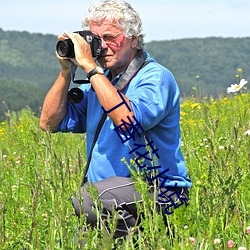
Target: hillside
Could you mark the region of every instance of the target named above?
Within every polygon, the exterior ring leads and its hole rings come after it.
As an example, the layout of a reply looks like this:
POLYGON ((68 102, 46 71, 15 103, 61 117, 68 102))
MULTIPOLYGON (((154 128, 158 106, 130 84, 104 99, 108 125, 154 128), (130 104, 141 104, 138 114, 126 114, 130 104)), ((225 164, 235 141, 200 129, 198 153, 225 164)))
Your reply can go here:
POLYGON ((198 39, 187 39, 167 41, 153 42, 146 45, 146 49, 161 63, 170 69, 174 74, 180 87, 182 94, 190 95, 193 85, 200 89, 199 96, 210 96, 217 97, 226 93, 226 88, 233 83, 237 83, 236 75, 238 68, 243 68, 243 73, 238 77, 242 77, 248 79, 250 78, 250 38, 220 38, 210 37, 212 38, 198 39))
POLYGON ((57 41, 57 37, 52 35, 32 34, 26 32, 6 31, 0 30, 0 111, 0 120, 2 120, 4 116, 4 112, 8 109, 12 111, 20 110, 22 108, 28 106, 37 114, 41 106, 47 90, 50 88, 57 76, 58 71, 60 68, 55 55, 55 45, 57 41))
MULTIPOLYGON (((250 38, 206 38, 204 39, 186 39, 166 41, 154 41, 146 44, 146 49, 154 58, 167 67, 174 73, 181 90, 182 96, 190 96, 193 92, 193 87, 197 88, 199 97, 204 95, 216 97, 224 93, 228 85, 237 82, 235 76, 239 67, 243 68, 243 78, 250 79, 250 38)), ((28 106, 37 113, 42 104, 45 94, 56 78, 60 68, 55 55, 55 46, 57 41, 57 37, 52 35, 32 34, 27 32, 7 31, 0 30, 0 120, 6 110, 6 106, 11 110, 15 111, 28 106)))

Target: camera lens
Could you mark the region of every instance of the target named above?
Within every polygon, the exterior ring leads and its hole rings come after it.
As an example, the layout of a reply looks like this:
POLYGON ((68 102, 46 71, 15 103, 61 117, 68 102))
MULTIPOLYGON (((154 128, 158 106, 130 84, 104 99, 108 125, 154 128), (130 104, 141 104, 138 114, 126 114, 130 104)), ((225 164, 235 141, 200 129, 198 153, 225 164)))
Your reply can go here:
POLYGON ((73 103, 79 103, 83 100, 84 96, 83 91, 81 89, 77 88, 73 88, 69 90, 68 95, 68 100, 73 103))
POLYGON ((74 56, 74 46, 71 40, 69 39, 65 39, 67 40, 58 41, 56 48, 56 50, 59 56, 64 57, 73 58, 74 56))

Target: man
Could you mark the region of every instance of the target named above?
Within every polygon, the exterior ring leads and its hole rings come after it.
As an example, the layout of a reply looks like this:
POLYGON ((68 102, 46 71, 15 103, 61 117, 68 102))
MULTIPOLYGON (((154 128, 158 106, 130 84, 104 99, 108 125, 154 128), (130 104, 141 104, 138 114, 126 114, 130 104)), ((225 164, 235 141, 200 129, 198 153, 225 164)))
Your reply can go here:
MULTIPOLYGON (((188 189, 191 185, 191 181, 187 176, 187 171, 180 147, 181 145, 179 120, 180 116, 179 89, 173 76, 166 68, 159 64, 143 50, 143 38, 141 22, 139 15, 128 3, 115 0, 106 0, 92 5, 87 16, 84 21, 84 27, 90 30, 93 34, 101 39, 102 45, 102 51, 98 61, 102 68, 99 67, 93 58, 90 47, 83 37, 76 33, 65 32, 59 39, 61 40, 69 38, 74 43, 75 58, 64 58, 57 56, 62 67, 60 74, 45 99, 40 120, 40 125, 43 130, 49 129, 53 132, 70 132, 80 133, 87 132, 87 156, 91 158, 87 174, 87 181, 96 185, 103 208, 103 212, 101 216, 104 221, 108 214, 112 216, 113 209, 122 211, 119 215, 115 237, 125 236, 135 224, 137 214, 135 201, 141 202, 140 194, 135 191, 129 168, 120 160, 124 158, 129 164, 132 159, 141 171, 145 171, 145 178, 150 183, 157 178, 159 182, 159 203, 166 203, 163 197, 167 194, 177 193, 180 201, 188 202, 188 189), (79 86, 83 92, 83 99, 78 103, 70 102, 67 97, 74 65, 87 73, 90 83, 79 86), (107 114, 99 135, 91 150, 96 130, 103 113, 107 114), (156 174, 150 177, 149 172, 156 174), (153 156, 150 156, 149 147, 153 156), (152 165, 156 159, 157 163, 152 165)), ((73 204, 77 215, 86 214, 88 223, 94 226, 97 220, 96 216, 92 209, 94 205, 84 184, 80 191, 83 201, 81 205, 79 199, 73 198, 73 204)), ((172 204, 166 207, 165 211, 171 213, 168 209, 176 204, 172 204)))

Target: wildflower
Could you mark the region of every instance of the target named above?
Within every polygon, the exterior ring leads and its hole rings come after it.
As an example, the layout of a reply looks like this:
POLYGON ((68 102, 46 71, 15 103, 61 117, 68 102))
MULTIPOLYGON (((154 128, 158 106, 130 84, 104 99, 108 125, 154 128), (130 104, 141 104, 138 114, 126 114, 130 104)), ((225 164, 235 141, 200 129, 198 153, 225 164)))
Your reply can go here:
POLYGON ((135 165, 135 161, 132 159, 130 159, 130 163, 131 165, 135 165))
POLYGON ((194 109, 201 109, 201 105, 200 107, 199 103, 193 103, 192 105, 191 103, 191 108, 194 109))
POLYGON ((20 209, 20 213, 23 214, 25 210, 24 207, 21 207, 20 209))
POLYGON ((192 245, 195 245, 196 243, 196 239, 192 237, 189 238, 189 239, 192 245))
POLYGON ((17 185, 13 185, 12 187, 12 191, 15 192, 17 189, 17 185))
POLYGON ((45 222, 46 221, 48 220, 48 214, 47 213, 43 213, 42 216, 45 222))
POLYGON ((246 136, 250 136, 250 130, 248 130, 244 132, 245 137, 246 136))
POLYGON ((221 240, 217 238, 215 239, 214 240, 214 244, 220 244, 221 242, 221 240))
POLYGON ((246 247, 243 247, 241 246, 237 249, 240 250, 247 250, 246 247))
POLYGON ((248 81, 244 80, 246 79, 241 79, 240 83, 238 84, 230 84, 232 85, 228 88, 227 89, 227 93, 234 93, 239 91, 245 86, 248 81))
POLYGON ((224 150, 224 146, 220 145, 222 146, 219 146, 219 150, 224 150))
POLYGON ((243 68, 240 67, 237 69, 238 73, 243 73, 243 68))
POLYGON ((197 185, 201 185, 203 183, 199 180, 197 180, 196 183, 197 185))
POLYGON ((250 234, 250 227, 249 225, 246 229, 246 232, 249 236, 250 234))
POLYGON ((228 243, 228 248, 234 248, 235 244, 233 240, 229 240, 228 243))

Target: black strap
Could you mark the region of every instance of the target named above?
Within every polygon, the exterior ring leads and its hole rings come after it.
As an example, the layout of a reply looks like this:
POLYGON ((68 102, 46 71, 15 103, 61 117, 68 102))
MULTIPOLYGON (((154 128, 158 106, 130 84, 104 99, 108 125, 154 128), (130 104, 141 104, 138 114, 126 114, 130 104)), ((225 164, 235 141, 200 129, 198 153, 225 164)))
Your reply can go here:
POLYGON ((83 186, 87 181, 87 174, 89 167, 92 156, 92 154, 95 144, 97 140, 102 127, 107 116, 106 112, 105 114, 104 112, 98 124, 92 144, 89 155, 86 165, 83 178, 81 186, 83 186))
POLYGON ((148 63, 146 60, 146 56, 143 50, 139 50, 136 56, 131 62, 116 84, 115 87, 121 91, 119 92, 122 92, 130 82, 137 72, 148 63))
MULTIPOLYGON (((150 61, 146 61, 146 57, 143 51, 144 50, 139 50, 136 57, 133 59, 124 73, 120 78, 115 86, 118 90, 123 91, 130 82, 135 75, 142 67, 146 66, 149 62, 150 61)), ((94 148, 95 144, 97 140, 102 127, 107 116, 107 113, 103 113, 103 114, 98 124, 92 144, 91 148, 86 165, 84 172, 84 174, 81 186, 83 186, 87 181, 87 174, 92 156, 92 152, 94 148)), ((83 82, 86 83, 88 82, 83 82)))

